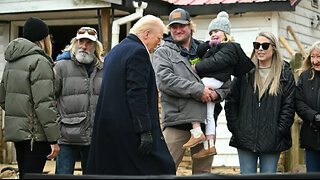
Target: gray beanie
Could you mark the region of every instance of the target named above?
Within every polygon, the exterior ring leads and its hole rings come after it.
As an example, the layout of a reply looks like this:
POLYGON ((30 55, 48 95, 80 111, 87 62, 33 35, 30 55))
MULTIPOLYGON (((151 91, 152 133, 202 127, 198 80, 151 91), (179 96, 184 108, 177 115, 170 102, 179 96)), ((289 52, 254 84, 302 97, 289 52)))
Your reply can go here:
POLYGON ((213 19, 210 24, 208 28, 209 35, 212 30, 220 30, 230 35, 230 27, 231 25, 229 20, 229 16, 227 12, 223 11, 221 11, 217 16, 217 18, 213 19))

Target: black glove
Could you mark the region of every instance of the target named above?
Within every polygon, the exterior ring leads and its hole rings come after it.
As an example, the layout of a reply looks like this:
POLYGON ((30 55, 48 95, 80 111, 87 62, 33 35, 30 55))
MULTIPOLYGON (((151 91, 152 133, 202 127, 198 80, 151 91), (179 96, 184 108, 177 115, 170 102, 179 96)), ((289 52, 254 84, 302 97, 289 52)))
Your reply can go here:
POLYGON ((143 155, 147 155, 151 152, 152 146, 152 141, 153 143, 152 136, 152 135, 150 131, 148 131, 141 134, 141 141, 140 145, 138 149, 138 152, 143 155))
POLYGON ((319 131, 320 129, 320 114, 316 114, 314 117, 314 118, 311 124, 311 127, 315 130, 319 131))
POLYGON ((196 52, 198 57, 201 58, 204 56, 208 49, 212 48, 211 47, 209 44, 208 40, 207 42, 204 42, 198 45, 197 52, 196 52))

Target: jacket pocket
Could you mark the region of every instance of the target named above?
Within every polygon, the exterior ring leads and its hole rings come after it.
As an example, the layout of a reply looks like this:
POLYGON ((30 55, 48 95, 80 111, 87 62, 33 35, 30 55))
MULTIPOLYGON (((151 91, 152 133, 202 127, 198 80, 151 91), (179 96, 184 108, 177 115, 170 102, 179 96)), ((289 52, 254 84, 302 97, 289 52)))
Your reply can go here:
POLYGON ((62 118, 61 121, 61 133, 62 137, 61 138, 63 142, 78 143, 83 143, 87 142, 86 136, 85 133, 86 132, 85 123, 86 116, 82 117, 66 118, 62 118))

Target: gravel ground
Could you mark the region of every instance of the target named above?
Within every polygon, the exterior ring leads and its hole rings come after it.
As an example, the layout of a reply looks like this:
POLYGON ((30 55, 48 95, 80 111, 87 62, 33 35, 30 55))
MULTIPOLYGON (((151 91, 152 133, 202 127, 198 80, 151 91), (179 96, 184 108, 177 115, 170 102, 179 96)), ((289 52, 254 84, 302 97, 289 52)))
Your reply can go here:
MULTIPOLYGON (((226 167, 222 166, 220 167, 212 167, 212 173, 217 174, 239 174, 239 167, 226 167)), ((17 179, 18 177, 17 173, 15 171, 11 170, 7 170, 1 173, 0 174, 0 179, 17 179)), ((54 174, 55 172, 55 161, 52 161, 48 160, 44 169, 44 173, 47 174, 54 174)), ((177 176, 188 176, 192 175, 191 169, 187 167, 179 167, 177 172, 177 176)), ((80 162, 77 162, 75 168, 74 176, 75 175, 82 175, 80 162)), ((15 168, 19 167, 15 164, 0 164, 0 168, 1 170, 6 167, 11 167, 15 168)))

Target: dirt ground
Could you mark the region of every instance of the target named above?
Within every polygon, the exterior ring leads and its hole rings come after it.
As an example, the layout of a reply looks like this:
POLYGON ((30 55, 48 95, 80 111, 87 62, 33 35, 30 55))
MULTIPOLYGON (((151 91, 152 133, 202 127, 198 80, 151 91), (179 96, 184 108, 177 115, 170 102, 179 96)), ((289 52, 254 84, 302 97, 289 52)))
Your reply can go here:
MULTIPOLYGON (((212 167, 212 173, 219 174, 239 174, 240 170, 239 171, 239 167, 228 167, 222 166, 220 167, 212 167)), ((13 170, 7 170, 5 171, 0 173, 0 179, 16 179, 18 178, 18 174, 13 170)), ((55 161, 48 160, 46 163, 44 170, 44 173, 47 174, 54 174, 55 172, 55 161)), ((187 167, 179 167, 177 172, 177 176, 187 176, 192 175, 191 169, 187 167)), ((81 163, 79 162, 77 162, 75 166, 75 170, 74 175, 82 175, 81 167, 81 163)), ((7 167, 18 168, 17 164, 0 164, 0 170, 2 170, 7 167)))

